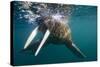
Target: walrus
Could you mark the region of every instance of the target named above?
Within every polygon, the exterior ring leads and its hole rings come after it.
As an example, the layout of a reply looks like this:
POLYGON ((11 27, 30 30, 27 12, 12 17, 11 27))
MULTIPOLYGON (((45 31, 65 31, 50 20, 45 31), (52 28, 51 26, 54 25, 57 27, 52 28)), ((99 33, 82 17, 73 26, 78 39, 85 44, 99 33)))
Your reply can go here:
POLYGON ((81 51, 78 47, 75 47, 77 46, 73 43, 71 35, 71 31, 68 25, 69 24, 64 23, 64 21, 61 21, 52 17, 53 16, 47 16, 45 17, 41 17, 38 19, 37 19, 36 23, 37 21, 38 25, 32 32, 27 40, 25 44, 24 49, 27 49, 29 46, 31 42, 35 37, 38 32, 38 31, 42 32, 44 36, 43 39, 41 39, 38 43, 37 50, 36 48, 35 56, 37 56, 40 50, 44 44, 46 44, 47 39, 50 37, 54 40, 52 41, 50 42, 53 42, 54 41, 55 45, 57 41, 59 41, 65 44, 66 47, 70 49, 68 50, 71 50, 76 56, 84 58, 85 57, 86 57, 81 51))

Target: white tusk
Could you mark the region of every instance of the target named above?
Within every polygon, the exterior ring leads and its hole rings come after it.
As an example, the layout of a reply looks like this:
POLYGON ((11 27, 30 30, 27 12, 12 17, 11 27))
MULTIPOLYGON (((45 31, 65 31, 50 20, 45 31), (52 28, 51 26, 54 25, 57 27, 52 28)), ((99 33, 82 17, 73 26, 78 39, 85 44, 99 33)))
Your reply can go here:
POLYGON ((35 53, 35 56, 37 56, 37 55, 45 42, 50 34, 50 32, 47 28, 47 30, 39 46, 35 53))
POLYGON ((29 45, 31 42, 35 37, 38 31, 38 25, 32 32, 28 38, 25 44, 24 49, 26 49, 29 45))

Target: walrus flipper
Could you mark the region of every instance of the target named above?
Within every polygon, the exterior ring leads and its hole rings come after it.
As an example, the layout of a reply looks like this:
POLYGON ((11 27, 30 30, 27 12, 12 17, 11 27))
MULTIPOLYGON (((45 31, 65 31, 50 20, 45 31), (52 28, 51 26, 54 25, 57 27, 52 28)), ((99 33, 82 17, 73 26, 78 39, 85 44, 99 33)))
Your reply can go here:
POLYGON ((69 40, 69 44, 68 42, 66 46, 76 55, 81 58, 85 58, 86 57, 84 53, 73 43, 70 41, 69 40))

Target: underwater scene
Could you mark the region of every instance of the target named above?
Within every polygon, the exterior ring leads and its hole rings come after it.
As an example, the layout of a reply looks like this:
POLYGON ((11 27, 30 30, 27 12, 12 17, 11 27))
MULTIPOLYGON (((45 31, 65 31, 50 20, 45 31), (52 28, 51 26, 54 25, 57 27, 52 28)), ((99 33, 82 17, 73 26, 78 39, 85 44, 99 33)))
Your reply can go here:
POLYGON ((13 37, 11 46, 14 46, 11 49, 13 53, 11 55, 12 61, 10 62, 14 63, 11 65, 18 65, 16 66, 23 65, 28 65, 43 64, 62 63, 78 62, 89 61, 96 61, 97 59, 97 6, 87 5, 77 5, 54 3, 49 3, 24 1, 12 1, 11 4, 11 20, 12 20, 11 24, 13 25, 12 29, 13 37))

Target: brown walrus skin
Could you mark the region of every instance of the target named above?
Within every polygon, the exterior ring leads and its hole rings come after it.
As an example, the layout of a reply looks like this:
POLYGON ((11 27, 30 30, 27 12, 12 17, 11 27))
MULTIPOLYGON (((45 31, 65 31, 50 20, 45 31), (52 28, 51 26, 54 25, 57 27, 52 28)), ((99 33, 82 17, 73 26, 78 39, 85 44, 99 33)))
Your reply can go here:
POLYGON ((77 46, 76 48, 76 46, 72 41, 71 32, 69 26, 62 21, 57 20, 52 18, 53 17, 46 17, 42 19, 45 21, 42 22, 39 28, 39 31, 43 32, 44 34, 45 32, 48 28, 51 33, 50 36, 64 42, 67 48, 69 48, 73 53, 79 57, 83 58, 86 57, 80 50, 77 46))

